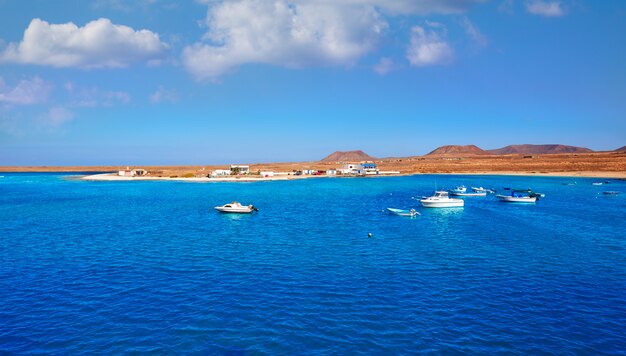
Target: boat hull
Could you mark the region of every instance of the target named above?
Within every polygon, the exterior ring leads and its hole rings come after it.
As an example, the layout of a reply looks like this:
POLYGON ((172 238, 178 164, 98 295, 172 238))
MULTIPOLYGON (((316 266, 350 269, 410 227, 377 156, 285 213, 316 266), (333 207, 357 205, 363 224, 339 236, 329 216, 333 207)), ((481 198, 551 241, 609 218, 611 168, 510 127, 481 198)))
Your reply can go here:
POLYGON ((387 209, 389 212, 399 216, 403 216, 412 217, 420 214, 414 210, 406 210, 391 208, 387 208, 387 209))
POLYGON ((447 201, 439 201, 433 200, 423 199, 419 201, 421 203, 423 207, 430 208, 442 208, 463 207, 464 205, 464 201, 460 199, 450 199, 447 201))
POLYGON ((450 192, 451 197, 452 196, 471 197, 485 197, 487 194, 487 192, 471 192, 467 193, 450 192))
POLYGON ((220 212, 225 213, 247 214, 254 212, 256 209, 254 206, 250 205, 248 206, 219 206, 213 207, 220 212))
POLYGON ((529 203, 527 204, 535 203, 537 199, 537 197, 520 197, 508 196, 498 195, 496 196, 500 201, 510 203, 529 203))

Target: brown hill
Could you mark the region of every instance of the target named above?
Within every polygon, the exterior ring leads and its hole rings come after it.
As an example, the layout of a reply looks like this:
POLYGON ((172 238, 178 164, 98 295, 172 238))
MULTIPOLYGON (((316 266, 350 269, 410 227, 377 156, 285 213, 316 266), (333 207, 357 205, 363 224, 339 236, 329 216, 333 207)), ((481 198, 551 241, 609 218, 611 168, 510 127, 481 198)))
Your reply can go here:
POLYGON ((441 146, 426 155, 446 155, 455 156, 470 155, 485 154, 486 152, 478 147, 474 145, 449 145, 445 146, 441 146))
POLYGON ((360 150, 356 150, 354 151, 337 151, 333 153, 321 160, 321 162, 351 162, 368 161, 372 161, 377 159, 373 157, 360 150))
POLYGON ((551 154, 574 153, 588 153, 593 151, 587 148, 555 144, 534 145, 530 144, 525 144, 521 145, 510 145, 499 149, 487 150, 486 152, 493 154, 551 154))
POLYGON ((626 152, 626 146, 624 146, 615 150, 613 151, 620 152, 626 152))

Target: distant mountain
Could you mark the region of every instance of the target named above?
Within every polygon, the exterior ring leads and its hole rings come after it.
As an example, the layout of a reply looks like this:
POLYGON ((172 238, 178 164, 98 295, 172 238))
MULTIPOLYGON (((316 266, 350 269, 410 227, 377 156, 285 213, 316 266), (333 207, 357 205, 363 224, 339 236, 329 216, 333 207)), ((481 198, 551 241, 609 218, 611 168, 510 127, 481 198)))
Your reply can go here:
POLYGON ((442 146, 434 150, 426 155, 448 155, 452 156, 471 155, 477 155, 486 154, 486 152, 478 147, 474 145, 445 145, 447 146, 442 146))
POLYGON ((511 145, 497 149, 488 150, 485 152, 492 154, 548 154, 571 153, 588 153, 593 151, 587 148, 555 144, 537 145, 523 144, 521 145, 511 145))
POLYGON ((368 161, 372 161, 377 159, 373 157, 360 150, 356 150, 354 151, 337 151, 333 153, 321 160, 323 162, 353 162, 368 161))
POLYGON ((624 146, 622 147, 615 150, 615 151, 620 152, 626 152, 626 146, 624 146))

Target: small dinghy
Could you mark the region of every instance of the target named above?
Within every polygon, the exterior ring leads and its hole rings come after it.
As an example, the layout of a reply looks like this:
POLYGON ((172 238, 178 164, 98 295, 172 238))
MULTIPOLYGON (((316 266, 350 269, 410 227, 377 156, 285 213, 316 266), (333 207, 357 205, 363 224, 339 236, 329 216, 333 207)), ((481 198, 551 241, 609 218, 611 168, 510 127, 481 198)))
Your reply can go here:
POLYGON ((413 217, 417 215, 419 215, 421 214, 414 209, 407 210, 391 208, 387 208, 387 209, 389 212, 399 216, 404 216, 413 217))
POLYGON ((215 209, 221 212, 226 213, 251 213, 255 211, 258 211, 258 209, 252 205, 249 205, 245 206, 239 203, 240 202, 233 201, 233 202, 220 206, 216 206, 215 209))
POLYGON ((604 191, 603 194, 606 195, 617 195, 621 192, 617 191, 604 191))

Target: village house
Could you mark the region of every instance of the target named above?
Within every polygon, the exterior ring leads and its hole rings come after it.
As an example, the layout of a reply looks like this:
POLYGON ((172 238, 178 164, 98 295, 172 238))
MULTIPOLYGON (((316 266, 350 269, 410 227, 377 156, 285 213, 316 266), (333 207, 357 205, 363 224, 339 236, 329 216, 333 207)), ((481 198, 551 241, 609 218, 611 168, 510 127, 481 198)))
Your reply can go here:
POLYGON ((249 165, 230 165, 230 168, 231 174, 236 175, 246 175, 250 173, 250 170, 249 165))
POLYGON ((218 177, 230 176, 231 174, 231 170, 219 169, 217 169, 212 172, 211 172, 210 176, 213 178, 218 177))
POLYGON ((128 177, 141 176, 147 175, 148 173, 146 170, 142 169, 131 169, 127 166, 125 170, 119 170, 118 172, 118 176, 124 176, 128 177))
POLYGON ((339 172, 343 174, 362 175, 366 175, 378 174, 378 169, 376 163, 367 162, 362 163, 350 163, 343 166, 339 171, 339 172))

